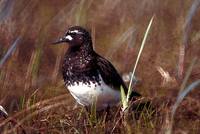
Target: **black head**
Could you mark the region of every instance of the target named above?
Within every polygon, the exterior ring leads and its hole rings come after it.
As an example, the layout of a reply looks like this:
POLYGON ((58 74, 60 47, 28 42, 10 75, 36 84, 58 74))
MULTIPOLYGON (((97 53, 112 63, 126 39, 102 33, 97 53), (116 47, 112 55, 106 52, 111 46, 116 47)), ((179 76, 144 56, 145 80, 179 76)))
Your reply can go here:
POLYGON ((92 45, 92 42, 91 37, 89 32, 83 28, 79 26, 72 26, 74 27, 70 27, 67 31, 64 36, 57 41, 52 44, 67 43, 70 45, 70 47, 77 46, 75 47, 86 45, 92 45))

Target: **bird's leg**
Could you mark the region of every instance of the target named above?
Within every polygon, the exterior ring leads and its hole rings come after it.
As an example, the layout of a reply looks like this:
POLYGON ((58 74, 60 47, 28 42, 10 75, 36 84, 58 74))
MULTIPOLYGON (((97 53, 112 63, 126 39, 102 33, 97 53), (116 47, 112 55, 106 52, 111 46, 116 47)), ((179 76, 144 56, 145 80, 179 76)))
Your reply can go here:
POLYGON ((84 106, 84 107, 89 114, 90 112, 90 108, 86 106, 84 106))
POLYGON ((109 114, 110 112, 110 106, 108 105, 106 109, 106 113, 109 114))
POLYGON ((105 117, 104 115, 105 121, 111 120, 112 119, 108 116, 111 115, 110 112, 110 108, 109 104, 105 110, 104 109, 105 115, 104 113, 105 117))

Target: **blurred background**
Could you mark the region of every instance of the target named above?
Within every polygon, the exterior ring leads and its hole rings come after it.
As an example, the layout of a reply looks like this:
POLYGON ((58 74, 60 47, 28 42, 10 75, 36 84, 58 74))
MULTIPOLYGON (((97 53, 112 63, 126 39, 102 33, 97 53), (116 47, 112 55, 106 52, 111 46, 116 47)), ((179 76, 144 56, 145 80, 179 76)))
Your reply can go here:
MULTIPOLYGON (((50 44, 64 34, 68 27, 76 25, 80 25, 88 29, 92 33, 94 47, 97 52, 111 61, 122 76, 127 74, 132 71, 145 31, 152 16, 154 15, 154 20, 149 34, 136 72, 136 76, 139 81, 135 89, 146 97, 176 97, 181 82, 186 70, 194 57, 199 56, 200 26, 200 10, 198 6, 200 2, 191 0, 180 1, 168 0, 114 0, 103 0, 99 1, 95 0, 61 0, 57 1, 53 0, 0 0, 0 59, 5 61, 0 67, 0 104, 4 106, 9 113, 20 110, 26 100, 36 94, 35 102, 63 94, 67 91, 63 85, 62 76, 60 68, 64 54, 67 49, 67 45, 60 45, 54 46, 50 44), (5 57, 9 50, 13 51, 8 54, 6 60, 5 57), (182 58, 180 52, 185 52, 182 58)), ((191 73, 190 82, 200 78, 200 63, 198 60, 191 73)), ((196 92, 192 94, 192 98, 199 100, 200 92, 196 90, 196 92)))

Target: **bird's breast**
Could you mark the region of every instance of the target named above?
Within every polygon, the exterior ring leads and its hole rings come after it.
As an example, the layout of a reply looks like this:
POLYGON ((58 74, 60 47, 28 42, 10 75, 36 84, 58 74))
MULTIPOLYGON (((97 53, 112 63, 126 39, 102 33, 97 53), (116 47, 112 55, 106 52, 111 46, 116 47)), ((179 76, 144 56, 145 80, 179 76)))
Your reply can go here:
POLYGON ((95 82, 99 82, 98 72, 95 66, 95 62, 93 61, 91 57, 88 57, 90 56, 84 58, 81 56, 77 56, 73 57, 69 55, 65 57, 62 68, 63 77, 66 85, 71 85, 76 82, 78 81, 80 82, 87 83, 88 81, 95 82))
POLYGON ((118 103, 120 99, 120 92, 117 90, 112 89, 112 88, 104 83, 102 79, 101 80, 99 83, 91 82, 84 83, 82 82, 77 82, 71 85, 67 86, 71 94, 76 100, 78 103, 84 106, 90 106, 94 104, 96 104, 97 111, 105 108, 109 106, 112 106, 118 103))

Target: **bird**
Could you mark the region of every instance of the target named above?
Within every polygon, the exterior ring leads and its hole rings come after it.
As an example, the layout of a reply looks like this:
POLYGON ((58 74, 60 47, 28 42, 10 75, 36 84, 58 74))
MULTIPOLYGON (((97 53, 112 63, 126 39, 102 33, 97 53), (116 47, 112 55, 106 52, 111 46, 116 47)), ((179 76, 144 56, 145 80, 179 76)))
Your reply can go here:
MULTIPOLYGON (((106 59, 98 54, 93 48, 92 38, 90 33, 84 28, 80 26, 73 26, 68 28, 63 37, 52 43, 55 44, 60 44, 64 43, 68 44, 68 48, 64 56, 62 68, 62 73, 65 85, 71 94, 79 104, 87 108, 89 108, 95 104, 96 110, 98 111, 115 106, 120 102, 121 99, 120 88, 121 85, 127 95, 128 89, 123 80, 111 62, 106 59)), ((135 99, 141 95, 135 91, 130 95, 135 99)))

